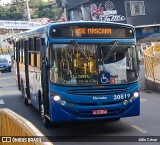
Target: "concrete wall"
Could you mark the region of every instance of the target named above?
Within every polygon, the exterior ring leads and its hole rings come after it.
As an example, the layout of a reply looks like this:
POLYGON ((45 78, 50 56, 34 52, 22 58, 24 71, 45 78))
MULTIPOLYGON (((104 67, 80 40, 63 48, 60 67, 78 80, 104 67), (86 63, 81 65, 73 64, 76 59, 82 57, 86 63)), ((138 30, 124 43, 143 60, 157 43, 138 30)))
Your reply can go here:
POLYGON ((157 82, 152 81, 146 78, 145 77, 145 81, 146 89, 159 93, 160 93, 160 81, 159 83, 157 82))

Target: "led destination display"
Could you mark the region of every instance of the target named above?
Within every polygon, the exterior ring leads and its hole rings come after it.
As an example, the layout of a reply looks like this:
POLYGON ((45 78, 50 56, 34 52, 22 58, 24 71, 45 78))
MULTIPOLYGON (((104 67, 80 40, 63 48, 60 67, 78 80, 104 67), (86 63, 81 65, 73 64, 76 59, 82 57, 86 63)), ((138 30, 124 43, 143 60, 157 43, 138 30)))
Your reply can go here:
POLYGON ((92 37, 107 38, 134 38, 134 30, 130 28, 123 27, 109 26, 103 26, 105 25, 99 26, 100 25, 94 26, 83 25, 81 26, 67 26, 55 27, 51 29, 50 35, 53 37, 66 37, 70 38, 72 37, 85 38, 89 37, 94 38, 92 37))

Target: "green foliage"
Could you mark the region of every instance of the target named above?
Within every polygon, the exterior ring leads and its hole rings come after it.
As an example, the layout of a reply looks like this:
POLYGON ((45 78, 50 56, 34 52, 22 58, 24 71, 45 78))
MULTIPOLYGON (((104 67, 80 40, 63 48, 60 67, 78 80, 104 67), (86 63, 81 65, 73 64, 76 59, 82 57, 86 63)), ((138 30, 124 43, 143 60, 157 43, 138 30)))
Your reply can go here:
MULTIPOLYGON (((32 15, 31 16, 32 20, 34 18, 48 18, 54 20, 56 20, 60 18, 62 14, 61 1, 62 0, 53 0, 53 2, 57 1, 58 6, 57 8, 53 7, 52 8, 52 3, 43 2, 42 0, 29 0, 29 7, 36 10, 34 14, 32 15)), ((25 18, 26 12, 25 13, 26 8, 26 4, 25 2, 23 3, 19 3, 15 5, 13 5, 9 8, 7 7, 0 6, 0 20, 25 20, 28 18, 25 18)))
POLYGON ((13 5, 9 8, 0 6, 0 20, 23 20, 24 9, 25 7, 23 3, 21 3, 17 5, 13 5))
POLYGON ((37 11, 32 15, 32 18, 45 18, 43 17, 48 18, 54 20, 59 19, 61 17, 62 13, 62 8, 58 7, 56 8, 52 8, 52 5, 49 4, 45 2, 40 2, 37 7, 37 11))
POLYGON ((3 19, 6 20, 7 18, 7 13, 8 9, 7 9, 2 6, 0 6, 0 19, 3 20, 3 19))
POLYGON ((12 5, 9 10, 8 13, 8 19, 11 20, 23 20, 24 15, 23 17, 25 6, 23 3, 21 3, 17 5, 12 5))

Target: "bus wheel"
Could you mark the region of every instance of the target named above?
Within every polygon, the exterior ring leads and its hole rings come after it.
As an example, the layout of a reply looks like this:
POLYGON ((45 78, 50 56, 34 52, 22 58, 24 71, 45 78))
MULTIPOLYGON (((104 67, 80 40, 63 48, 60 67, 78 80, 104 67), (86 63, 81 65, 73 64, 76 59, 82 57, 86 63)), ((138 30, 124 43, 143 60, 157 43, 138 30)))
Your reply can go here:
POLYGON ((26 97, 26 95, 23 83, 21 83, 21 90, 23 98, 23 101, 25 105, 29 105, 28 100, 26 97))
POLYGON ((52 124, 48 117, 47 117, 45 113, 46 111, 43 99, 41 96, 40 105, 40 110, 41 116, 43 123, 46 128, 50 128, 52 124))

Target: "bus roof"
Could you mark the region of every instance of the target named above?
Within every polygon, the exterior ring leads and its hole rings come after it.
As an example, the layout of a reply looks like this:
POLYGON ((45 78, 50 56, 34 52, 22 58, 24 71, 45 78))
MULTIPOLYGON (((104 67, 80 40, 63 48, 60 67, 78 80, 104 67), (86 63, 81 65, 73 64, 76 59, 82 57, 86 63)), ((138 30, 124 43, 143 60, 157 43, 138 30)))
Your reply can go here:
POLYGON ((152 24, 148 25, 145 25, 135 26, 135 28, 140 28, 149 27, 160 26, 160 24, 152 24))
POLYGON ((23 32, 16 34, 15 35, 16 38, 28 36, 33 35, 46 33, 50 27, 55 26, 62 26, 73 25, 84 24, 88 25, 86 24, 94 24, 92 25, 97 24, 104 24, 116 26, 126 27, 130 27, 134 28, 133 26, 129 24, 119 23, 109 22, 93 21, 69 21, 67 22, 63 22, 53 23, 49 23, 45 25, 41 26, 38 28, 37 28, 23 32))
POLYGON ((116 22, 108 22, 94 21, 69 21, 67 22, 62 22, 54 23, 50 23, 46 24, 49 26, 53 25, 57 26, 55 25, 62 25, 75 24, 98 24, 99 23, 103 24, 107 24, 110 25, 108 24, 115 25, 124 26, 128 27, 126 26, 133 27, 133 25, 121 23, 116 23, 118 22, 114 23, 116 22))

